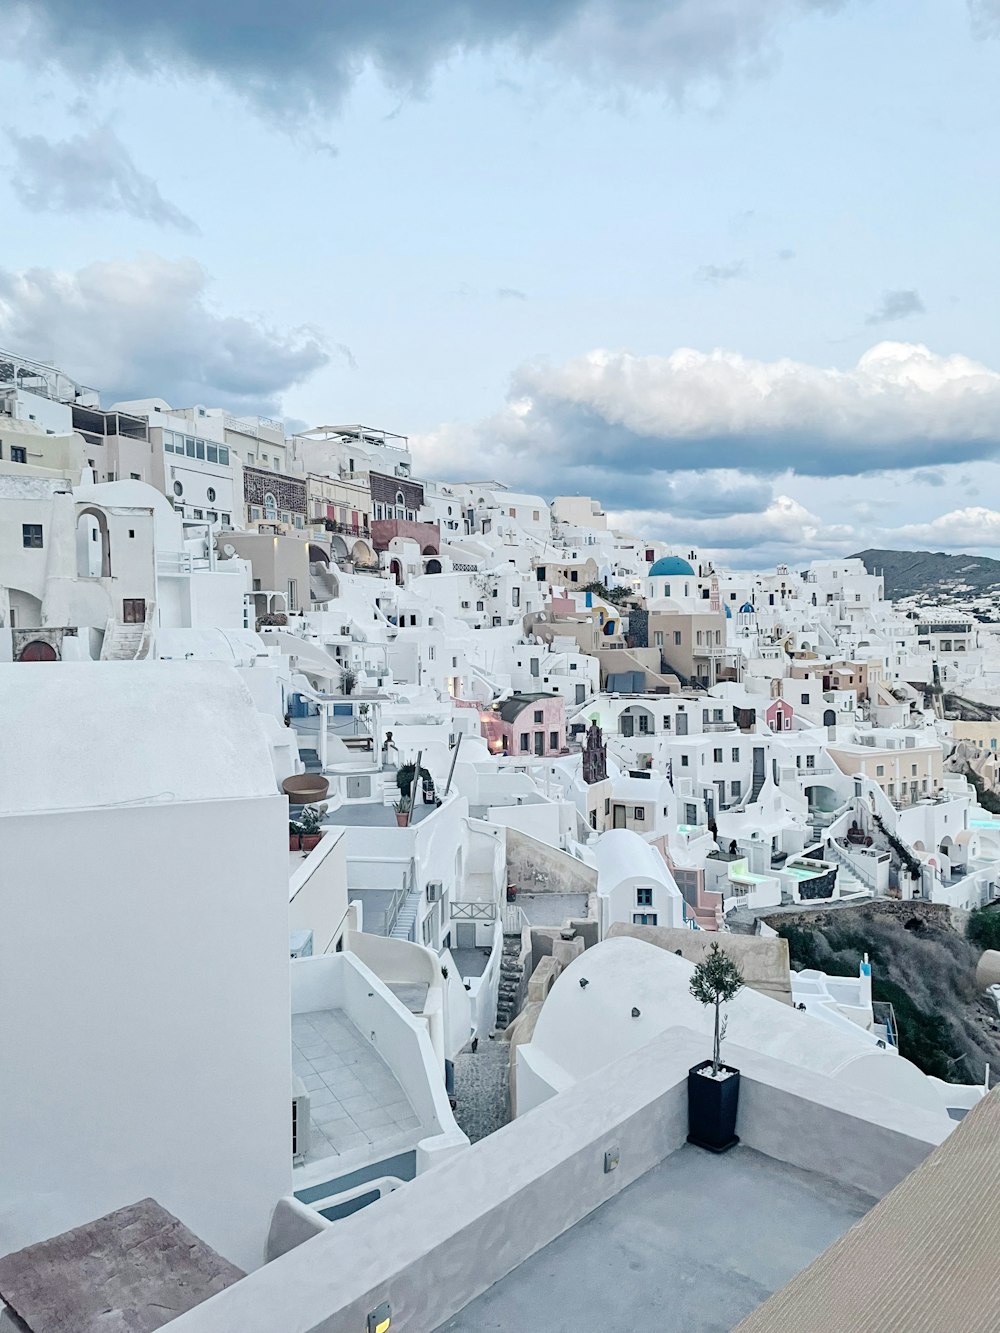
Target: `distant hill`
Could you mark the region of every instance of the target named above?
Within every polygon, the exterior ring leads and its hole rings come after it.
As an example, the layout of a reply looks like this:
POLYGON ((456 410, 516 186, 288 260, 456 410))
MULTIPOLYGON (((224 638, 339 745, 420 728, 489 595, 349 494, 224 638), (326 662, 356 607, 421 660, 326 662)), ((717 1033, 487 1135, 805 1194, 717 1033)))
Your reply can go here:
POLYGON ((970 555, 951 555, 941 552, 868 549, 855 554, 864 563, 868 573, 884 573, 886 599, 894 600, 912 596, 939 597, 962 589, 966 596, 983 595, 995 589, 1000 591, 1000 560, 970 555))

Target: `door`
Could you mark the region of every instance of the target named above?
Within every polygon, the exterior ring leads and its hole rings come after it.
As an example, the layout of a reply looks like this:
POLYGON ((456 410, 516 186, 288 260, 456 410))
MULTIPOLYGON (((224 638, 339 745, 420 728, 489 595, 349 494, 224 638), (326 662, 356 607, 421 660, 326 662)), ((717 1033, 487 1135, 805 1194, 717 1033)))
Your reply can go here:
POLYGON ((626 714, 622 714, 620 719, 621 725, 621 734, 625 737, 632 737, 634 734, 634 718, 630 715, 626 714))
POLYGON ((21 651, 19 658, 21 662, 42 661, 58 661, 58 655, 54 647, 46 641, 34 640, 28 642, 21 651))
POLYGON ((676 717, 676 735, 688 735, 688 719, 686 714, 682 713, 678 713, 676 717))
POLYGON ((622 828, 626 827, 625 809, 624 805, 616 804, 613 808, 613 828, 622 828))
POLYGON ((765 776, 765 750, 761 747, 754 747, 753 754, 753 777, 755 786, 759 783, 763 783, 765 776))
POLYGON ((474 949, 476 946, 476 928, 474 923, 468 922, 459 922, 455 924, 456 936, 456 947, 460 949, 474 949))
POLYGON ((127 624, 144 624, 146 611, 146 604, 145 599, 123 599, 123 621, 127 624))
POLYGON ((540 756, 544 755, 544 732, 534 732, 534 752, 536 756, 540 756))
POLYGON ((576 704, 581 704, 585 701, 586 695, 586 688, 583 684, 577 683, 575 687, 575 700, 576 704))

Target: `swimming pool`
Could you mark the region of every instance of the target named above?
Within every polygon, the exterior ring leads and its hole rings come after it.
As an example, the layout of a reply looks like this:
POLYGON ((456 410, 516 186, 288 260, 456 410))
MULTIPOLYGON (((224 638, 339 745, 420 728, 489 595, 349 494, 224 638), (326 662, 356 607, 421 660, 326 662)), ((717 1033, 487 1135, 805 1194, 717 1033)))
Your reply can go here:
POLYGON ((802 866, 797 866, 793 865, 785 867, 784 873, 788 874, 800 881, 818 877, 828 872, 824 869, 815 869, 802 866))

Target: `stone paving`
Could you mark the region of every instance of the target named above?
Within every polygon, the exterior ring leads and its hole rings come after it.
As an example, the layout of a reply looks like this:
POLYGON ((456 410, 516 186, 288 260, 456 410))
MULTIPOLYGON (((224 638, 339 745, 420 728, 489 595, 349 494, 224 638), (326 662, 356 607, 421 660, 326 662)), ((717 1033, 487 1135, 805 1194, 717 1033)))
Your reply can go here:
POLYGON ((466 1050, 455 1059, 455 1116, 458 1124, 473 1143, 498 1130, 510 1120, 509 1095, 509 1043, 497 1040, 482 1039, 475 1054, 466 1050))

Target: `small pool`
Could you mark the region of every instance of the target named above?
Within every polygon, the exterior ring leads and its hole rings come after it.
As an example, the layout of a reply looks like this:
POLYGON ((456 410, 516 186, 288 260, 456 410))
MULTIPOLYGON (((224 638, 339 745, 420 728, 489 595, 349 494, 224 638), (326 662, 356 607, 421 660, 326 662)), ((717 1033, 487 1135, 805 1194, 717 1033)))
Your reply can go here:
POLYGON ((793 865, 785 868, 784 873, 790 875, 796 879, 802 881, 821 876, 828 872, 824 869, 819 870, 806 867, 793 865))
POLYGON ((985 829, 1000 829, 1000 820, 994 819, 971 819, 969 827, 985 829))

